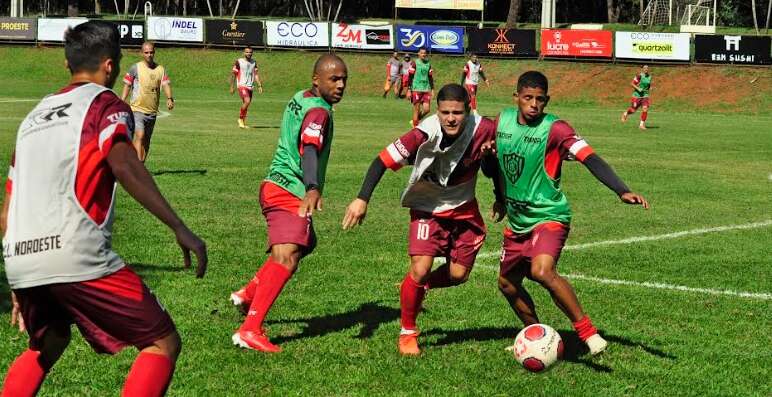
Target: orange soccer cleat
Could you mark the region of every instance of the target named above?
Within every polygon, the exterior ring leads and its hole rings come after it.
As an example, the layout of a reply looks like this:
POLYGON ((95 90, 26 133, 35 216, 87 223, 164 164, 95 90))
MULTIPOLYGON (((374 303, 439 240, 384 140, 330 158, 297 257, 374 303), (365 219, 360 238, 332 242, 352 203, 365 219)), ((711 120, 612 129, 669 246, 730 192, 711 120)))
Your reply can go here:
POLYGON ((399 336, 398 345, 400 354, 407 356, 416 356, 420 355, 421 351, 419 347, 417 339, 419 334, 418 332, 407 334, 402 334, 399 336))
POLYGON ((238 331, 232 335, 233 344, 238 346, 244 348, 270 353, 278 353, 282 351, 280 347, 270 342, 263 329, 256 332, 254 331, 238 331))

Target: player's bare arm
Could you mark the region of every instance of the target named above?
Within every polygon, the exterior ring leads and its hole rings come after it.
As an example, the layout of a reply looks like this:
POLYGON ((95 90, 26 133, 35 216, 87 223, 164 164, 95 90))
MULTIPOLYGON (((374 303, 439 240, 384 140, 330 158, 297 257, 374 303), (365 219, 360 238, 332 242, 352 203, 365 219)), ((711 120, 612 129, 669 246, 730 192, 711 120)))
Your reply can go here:
POLYGON ((487 78, 482 70, 482 68, 479 72, 479 73, 480 76, 489 88, 490 84, 490 83, 488 78, 487 78))
POLYGON ((122 101, 126 102, 127 99, 130 91, 130 85, 125 83, 124 83, 122 91, 121 98, 122 101))
POLYGON ((263 92, 263 86, 258 72, 258 68, 256 66, 254 69, 254 81, 256 82, 258 90, 258 91, 261 95, 263 92))
MULTIPOLYGON (((19 332, 25 332, 26 330, 17 299, 15 294, 11 290, 12 310, 10 320, 11 326, 18 326, 19 332)), ((0 212, 0 230, 4 236, 7 226, 7 219, 10 201, 12 192, 7 192, 3 198, 2 212, 0 212)))
MULTIPOLYGON (((233 72, 231 72, 229 77, 230 87, 230 94, 234 94, 235 90, 235 86, 236 74, 233 72)), ((238 64, 238 61, 236 61, 236 64, 238 64)))
POLYGON ((206 271, 208 261, 206 245, 199 237, 190 231, 180 218, 176 214, 160 192, 152 177, 144 166, 137 158, 134 148, 127 142, 121 141, 114 144, 107 157, 107 161, 115 177, 128 193, 156 217, 174 231, 176 239, 182 250, 184 258, 184 263, 186 268, 190 267, 191 263, 190 251, 194 252, 197 258, 196 274, 198 278, 203 277, 206 271))
POLYGON ((174 99, 172 93, 171 85, 167 82, 161 84, 165 95, 167 99, 167 109, 171 111, 174 107, 174 99))

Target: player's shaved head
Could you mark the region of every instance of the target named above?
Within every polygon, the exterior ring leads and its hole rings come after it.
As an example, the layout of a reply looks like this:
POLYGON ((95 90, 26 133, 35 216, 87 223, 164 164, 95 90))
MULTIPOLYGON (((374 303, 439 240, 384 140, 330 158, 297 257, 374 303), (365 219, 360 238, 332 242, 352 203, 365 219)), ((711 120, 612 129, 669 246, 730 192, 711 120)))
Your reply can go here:
POLYGON ((342 66, 345 70, 346 68, 345 62, 341 58, 334 54, 328 54, 323 55, 318 58, 314 65, 313 72, 315 74, 320 74, 323 70, 328 69, 332 69, 338 66, 342 66))
POLYGON ((142 49, 145 50, 146 48, 149 49, 155 49, 155 44, 154 42, 146 41, 142 44, 142 49))

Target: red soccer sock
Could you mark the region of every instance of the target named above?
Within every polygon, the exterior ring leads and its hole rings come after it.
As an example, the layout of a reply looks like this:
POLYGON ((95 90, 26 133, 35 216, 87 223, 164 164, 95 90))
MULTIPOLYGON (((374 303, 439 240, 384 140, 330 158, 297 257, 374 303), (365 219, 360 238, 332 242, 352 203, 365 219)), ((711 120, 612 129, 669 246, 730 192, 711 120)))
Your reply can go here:
POLYGON ((266 261, 255 274, 253 278, 244 286, 245 291, 247 300, 250 302, 254 299, 256 289, 260 282, 262 276, 266 267, 265 265, 271 260, 270 256, 266 261))
POLYGON ((641 115, 640 120, 644 122, 647 120, 648 111, 642 111, 641 115))
POLYGON ((247 114, 247 109, 245 108, 241 108, 240 110, 240 114, 239 118, 241 119, 245 119, 247 114))
POLYGON ((417 329, 416 322, 417 317, 422 305, 426 290, 424 285, 421 285, 414 281, 410 274, 407 274, 401 286, 400 294, 401 312, 401 327, 407 330, 413 330, 417 329))
POLYGON ((2 397, 18 397, 35 396, 45 378, 46 372, 37 360, 40 355, 39 351, 27 350, 18 356, 9 369, 6 376, 2 391, 2 397))
POLYGON ((589 316, 585 315, 583 318, 578 321, 573 323, 573 326, 582 341, 586 341, 590 337, 598 333, 591 320, 589 316))
POLYGON ((291 278, 292 273, 279 263, 269 258, 261 271, 260 284, 256 286, 254 297, 245 320, 239 331, 252 331, 259 332, 265 317, 289 279, 291 278))
POLYGON ((122 397, 134 397, 163 396, 166 392, 174 371, 174 362, 168 357, 162 354, 145 352, 140 352, 133 364, 126 379, 122 393, 122 397))
POLYGON ((430 273, 428 280, 426 284, 426 289, 430 289, 445 288, 450 287, 455 285, 450 278, 449 268, 449 264, 444 264, 430 273))
POLYGON ((476 111, 477 109, 477 103, 476 96, 473 96, 470 101, 470 106, 472 110, 476 111))

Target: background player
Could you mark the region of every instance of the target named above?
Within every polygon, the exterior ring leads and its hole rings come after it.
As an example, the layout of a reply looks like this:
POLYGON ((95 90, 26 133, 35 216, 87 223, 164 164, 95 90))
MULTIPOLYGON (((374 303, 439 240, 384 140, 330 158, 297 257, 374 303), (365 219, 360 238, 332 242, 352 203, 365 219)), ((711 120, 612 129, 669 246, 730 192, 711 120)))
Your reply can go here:
MULTIPOLYGON (((383 150, 372 162, 357 198, 348 205, 342 224, 344 229, 349 229, 362 222, 367 212, 367 206, 373 191, 387 168, 396 171, 406 164, 414 166, 408 185, 402 196, 401 204, 410 209, 409 248, 410 268, 401 285, 401 331, 398 342, 399 352, 404 355, 420 355, 417 338, 419 334, 416 321, 427 289, 449 287, 463 283, 467 280, 486 235, 485 224, 479 211, 475 193, 477 172, 483 161, 481 146, 495 138, 495 125, 490 120, 470 114, 469 97, 464 88, 457 84, 449 84, 441 88, 437 97, 437 114, 429 117, 383 150), (445 258, 446 263, 432 272, 434 257, 445 258)), ((495 170, 495 157, 489 158, 495 170)))
POLYGON ((646 129, 645 123, 646 123, 650 101, 649 95, 651 87, 651 78, 648 65, 643 65, 640 73, 638 73, 632 81, 631 85, 634 90, 632 94, 631 105, 622 115, 621 122, 626 122, 629 115, 635 112, 641 106, 641 113, 639 127, 642 131, 646 129))
POLYGON ((386 63, 386 79, 384 85, 383 99, 387 96, 389 91, 393 89, 395 97, 399 100, 401 88, 400 85, 402 73, 402 63, 399 58, 399 54, 395 51, 386 63))
POLYGON ((261 95, 263 92, 263 87, 260 79, 256 62, 253 58, 253 50, 250 46, 244 47, 243 57, 236 60, 232 68, 232 74, 230 78, 230 93, 234 94, 234 82, 237 82, 239 95, 242 100, 238 122, 239 128, 249 128, 246 124, 246 115, 252 99, 254 83, 257 83, 258 91, 261 95))
POLYGON ((124 84, 121 99, 125 101, 131 88, 131 108, 133 112, 135 127, 133 143, 140 161, 144 162, 149 151, 150 143, 159 108, 160 92, 162 88, 167 99, 167 109, 171 110, 175 107, 169 78, 164 67, 156 63, 154 59, 155 51, 155 43, 145 42, 141 48, 143 60, 133 65, 126 74, 123 80, 124 84))
POLYGON ((286 106, 282 121, 278 146, 267 176, 260 187, 260 202, 268 227, 268 242, 270 255, 251 281, 241 289, 231 294, 231 300, 236 305, 249 308, 244 323, 232 337, 233 343, 239 346, 266 352, 281 352, 280 347, 271 343, 263 330, 263 320, 283 288, 296 269, 301 258, 311 253, 316 245, 316 237, 312 222, 312 213, 321 208, 326 171, 333 135, 332 105, 339 102, 343 96, 348 76, 346 66, 342 59, 332 54, 326 54, 318 58, 314 66, 311 89, 297 92, 286 106))
POLYGON ((127 377, 123 391, 123 396, 158 396, 164 393, 171 379, 180 349, 180 338, 170 317, 144 283, 111 248, 111 242, 115 181, 155 216, 173 230, 184 255, 186 267, 190 265, 190 249, 198 256, 197 276, 202 277, 207 267, 206 245, 184 225, 160 193, 149 173, 139 161, 130 141, 133 126, 131 109, 110 90, 119 73, 121 55, 118 29, 110 22, 90 21, 65 32, 65 55, 71 74, 70 83, 60 91, 43 99, 25 119, 19 128, 0 221, 4 233, 3 242, 6 274, 13 293, 12 320, 20 314, 29 337, 29 348, 17 358, 8 370, 3 387, 2 396, 30 396, 36 394, 47 373, 63 353, 71 338, 71 324, 75 323, 86 341, 98 352, 114 354, 126 346, 135 346, 140 351, 127 377))
POLYGON ((499 280, 500 289, 525 326, 539 322, 532 299, 521 283, 525 277, 537 282, 549 291, 555 303, 571 321, 580 339, 587 344, 592 354, 598 354, 606 348, 607 342, 599 335, 590 318, 584 312, 572 287, 567 280, 557 273, 557 262, 569 232, 571 212, 568 202, 560 188, 562 160, 572 157, 582 162, 598 180, 615 192, 623 203, 641 205, 647 209, 649 203, 641 196, 632 192, 618 177, 611 168, 566 122, 551 114, 543 113, 549 101, 547 78, 539 72, 531 71, 519 76, 515 98, 516 107, 507 108, 500 113, 497 124, 496 151, 501 175, 493 216, 499 220, 506 214, 508 220, 502 245, 499 280))
POLYGON ((413 105, 412 126, 416 127, 421 119, 430 112, 430 105, 431 99, 434 95, 434 89, 433 70, 428 59, 427 50, 422 47, 418 52, 418 59, 412 63, 409 70, 408 95, 411 96, 411 100, 413 105))
MULTIPOLYGON (((411 57, 409 53, 405 53, 402 59, 401 66, 401 82, 399 92, 399 97, 402 98, 404 97, 404 90, 410 90, 409 85, 409 75, 412 64, 411 57)), ((407 100, 410 100, 409 96, 407 100)))
POLYGON ((489 81, 484 74, 482 66, 479 62, 477 55, 471 53, 470 60, 465 64, 461 79, 462 83, 469 94, 472 113, 477 114, 477 91, 479 80, 481 77, 486 84, 486 86, 490 86, 489 81))

